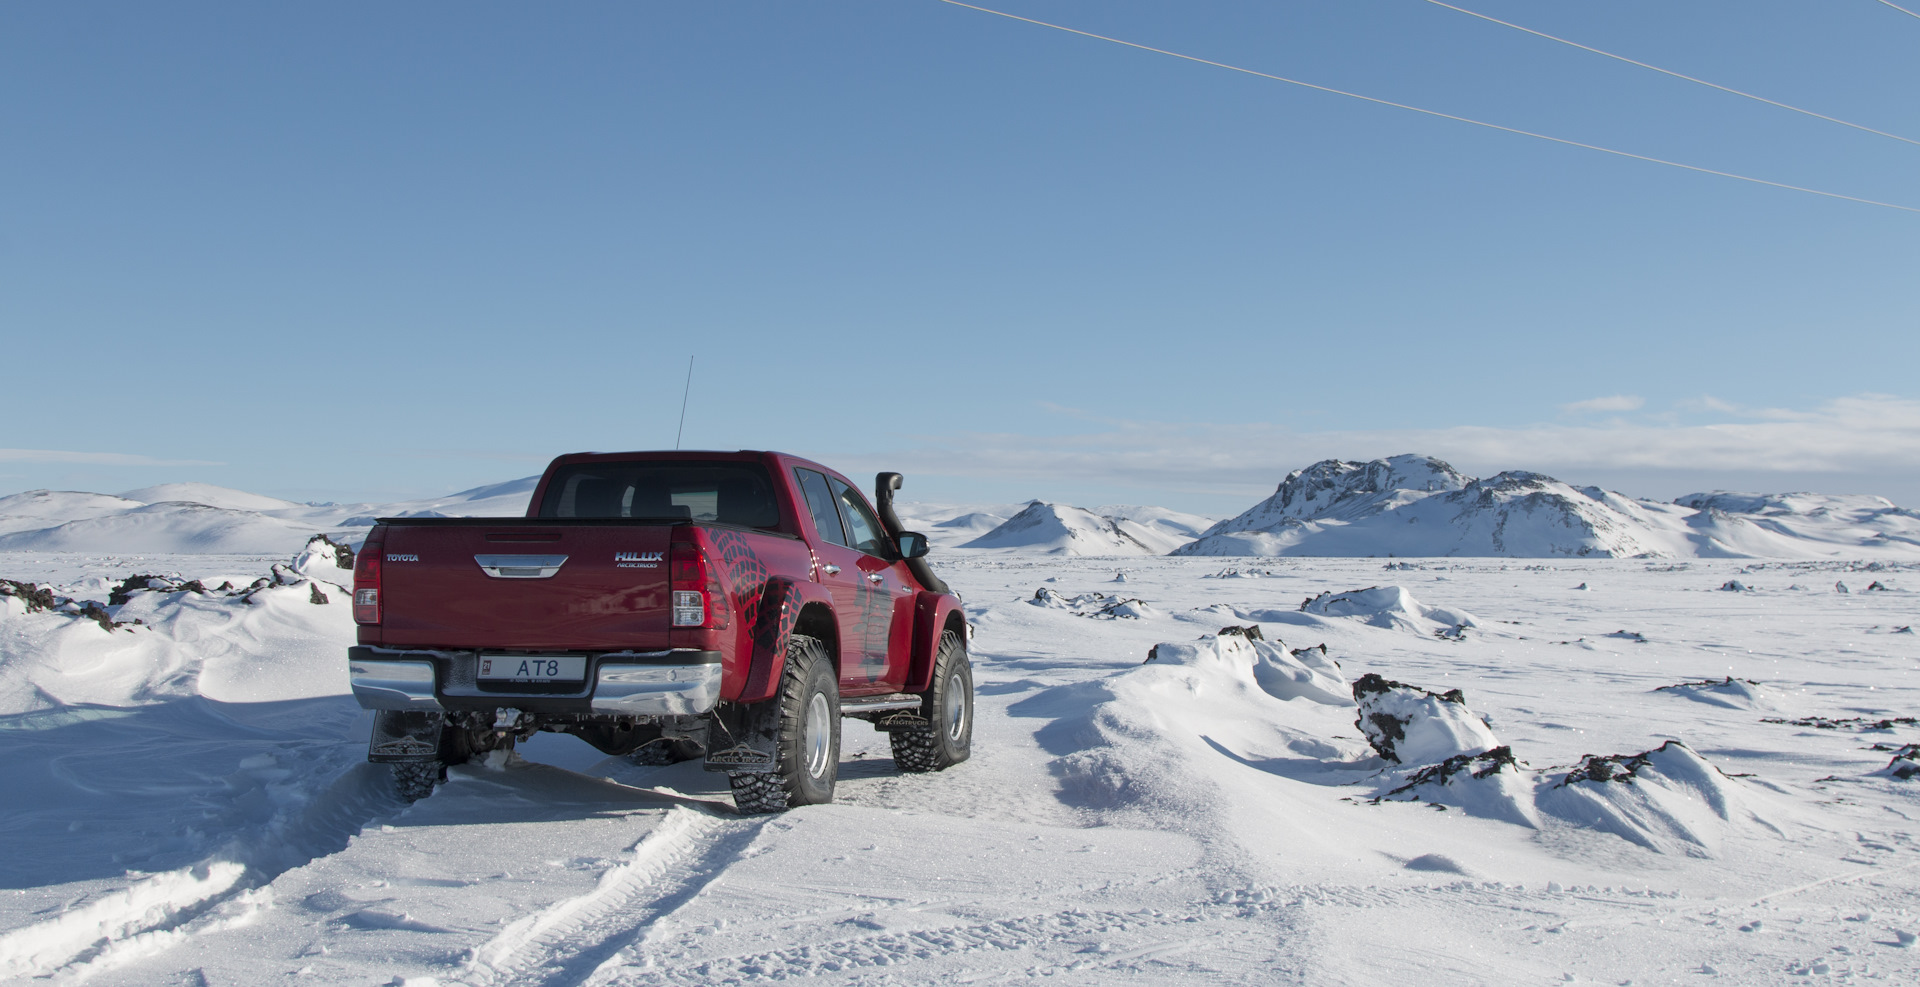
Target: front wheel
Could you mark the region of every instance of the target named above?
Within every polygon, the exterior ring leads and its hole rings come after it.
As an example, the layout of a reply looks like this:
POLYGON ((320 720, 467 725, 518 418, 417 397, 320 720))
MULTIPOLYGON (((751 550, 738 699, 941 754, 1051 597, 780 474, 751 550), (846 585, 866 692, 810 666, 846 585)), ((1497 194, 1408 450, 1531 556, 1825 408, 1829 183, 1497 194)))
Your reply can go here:
POLYGON ((728 775, 738 810, 744 813, 774 812, 801 805, 829 803, 833 798, 840 752, 840 715, 838 691, 833 662, 819 639, 795 634, 790 639, 780 694, 752 711, 752 733, 763 737, 771 733, 777 755, 773 772, 735 772, 728 775))
POLYGON ((948 629, 942 635, 934 666, 932 687, 924 695, 920 722, 888 727, 896 767, 903 771, 918 773, 941 770, 968 759, 970 752, 974 699, 970 662, 960 633, 948 629))

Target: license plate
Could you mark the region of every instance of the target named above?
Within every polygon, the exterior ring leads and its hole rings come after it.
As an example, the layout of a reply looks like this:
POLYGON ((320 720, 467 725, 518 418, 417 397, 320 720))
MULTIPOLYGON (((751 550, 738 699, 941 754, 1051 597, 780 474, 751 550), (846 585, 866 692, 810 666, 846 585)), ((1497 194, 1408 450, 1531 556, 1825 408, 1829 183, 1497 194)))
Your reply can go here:
POLYGON ((479 657, 478 679, 485 681, 502 681, 536 683, 563 681, 581 681, 585 679, 587 657, 583 656, 515 656, 494 655, 479 657))

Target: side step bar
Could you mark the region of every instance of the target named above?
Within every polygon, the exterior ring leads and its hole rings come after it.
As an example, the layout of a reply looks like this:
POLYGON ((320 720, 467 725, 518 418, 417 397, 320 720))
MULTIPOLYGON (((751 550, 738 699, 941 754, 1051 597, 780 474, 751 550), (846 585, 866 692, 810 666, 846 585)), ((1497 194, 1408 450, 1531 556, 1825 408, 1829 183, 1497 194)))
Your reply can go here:
POLYGON ((867 714, 889 711, 908 710, 917 710, 923 706, 923 697, 913 694, 898 693, 884 695, 842 699, 840 705, 843 716, 863 717, 867 714))
POLYGON ((919 713, 923 706, 923 697, 911 694, 898 693, 841 700, 842 717, 862 719, 872 723, 876 730, 887 731, 926 726, 926 719, 919 713))

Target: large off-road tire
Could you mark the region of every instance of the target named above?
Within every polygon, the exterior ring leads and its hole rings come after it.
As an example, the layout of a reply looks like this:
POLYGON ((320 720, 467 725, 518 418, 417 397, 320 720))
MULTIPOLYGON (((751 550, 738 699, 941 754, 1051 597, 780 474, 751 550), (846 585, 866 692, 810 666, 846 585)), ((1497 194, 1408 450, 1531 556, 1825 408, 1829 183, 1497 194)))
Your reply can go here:
POLYGON ((791 635, 779 694, 749 713, 750 734, 757 738, 772 738, 777 755, 774 772, 731 772, 729 778, 737 809, 743 813, 767 813, 802 805, 832 802, 840 753, 840 710, 835 667, 823 643, 809 636, 791 635))
POLYGON ((920 718, 925 722, 888 726, 894 762, 900 770, 915 773, 942 770, 969 758, 974 715, 974 700, 971 668, 964 641, 958 631, 943 632, 934 665, 932 685, 924 695, 920 718))
POLYGON ((405 802, 412 803, 431 795, 435 787, 443 778, 444 764, 437 760, 399 762, 390 765, 396 792, 405 802))

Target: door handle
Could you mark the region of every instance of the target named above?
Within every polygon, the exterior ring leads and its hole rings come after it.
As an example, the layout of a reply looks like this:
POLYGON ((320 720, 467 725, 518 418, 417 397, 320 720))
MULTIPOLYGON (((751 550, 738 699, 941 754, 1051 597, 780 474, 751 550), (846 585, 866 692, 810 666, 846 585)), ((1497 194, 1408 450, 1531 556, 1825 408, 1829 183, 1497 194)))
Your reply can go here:
POLYGON ((868 574, 866 578, 871 582, 875 584, 880 584, 883 580, 883 576, 877 573, 868 574))
POLYGON ((829 563, 821 566, 822 571, 829 575, 836 575, 841 571, 841 567, 829 563))

